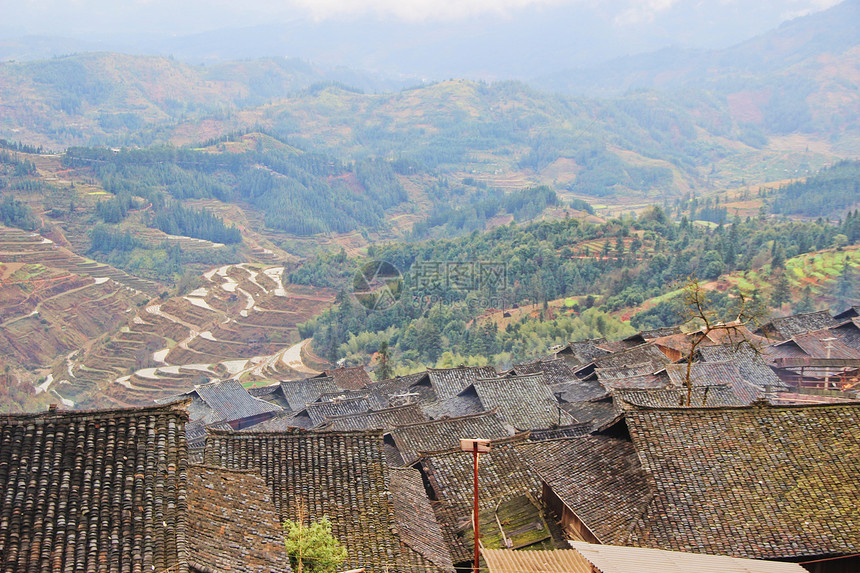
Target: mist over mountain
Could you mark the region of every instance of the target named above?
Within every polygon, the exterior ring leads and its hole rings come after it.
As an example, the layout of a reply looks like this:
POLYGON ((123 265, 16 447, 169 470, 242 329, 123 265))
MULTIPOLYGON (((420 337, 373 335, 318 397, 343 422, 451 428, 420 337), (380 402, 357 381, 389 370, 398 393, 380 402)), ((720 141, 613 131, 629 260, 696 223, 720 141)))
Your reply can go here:
POLYGON ((848 0, 832 8, 786 22, 777 28, 727 48, 715 50, 690 49, 677 47, 665 48, 658 51, 619 58, 593 67, 565 70, 537 78, 532 82, 538 87, 570 93, 605 97, 619 94, 631 89, 651 89, 672 90, 688 87, 708 88, 726 92, 737 87, 739 83, 759 80, 767 74, 790 75, 834 65, 836 59, 856 60, 856 49, 860 41, 860 0, 848 0), (829 55, 826 60, 816 59, 825 54, 829 55))
POLYGON ((362 9, 360 2, 341 7, 336 1, 316 3, 302 11, 295 2, 280 10, 263 2, 249 2, 245 11, 214 3, 204 7, 184 2, 182 9, 168 8, 158 0, 129 7, 111 5, 107 13, 89 14, 100 6, 98 0, 86 0, 76 12, 41 2, 23 3, 10 11, 4 28, 0 29, 0 60, 38 59, 75 52, 99 50, 172 57, 194 63, 213 63, 241 59, 282 56, 307 60, 319 66, 363 69, 388 77, 435 80, 456 77, 487 79, 526 79, 553 74, 561 70, 590 68, 616 58, 674 47, 689 49, 723 49, 763 33, 800 14, 815 12, 835 3, 831 0, 773 0, 752 3, 722 2, 634 2, 625 0, 597 3, 578 1, 535 2, 529 0, 484 4, 475 0, 457 6, 441 3, 432 10, 418 2, 395 6, 381 1, 362 9))

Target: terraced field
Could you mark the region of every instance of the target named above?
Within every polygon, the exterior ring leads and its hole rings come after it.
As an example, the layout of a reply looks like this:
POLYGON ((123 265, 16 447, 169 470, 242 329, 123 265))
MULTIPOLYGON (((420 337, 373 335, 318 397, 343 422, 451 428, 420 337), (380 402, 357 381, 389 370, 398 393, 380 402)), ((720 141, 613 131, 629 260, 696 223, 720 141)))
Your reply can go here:
MULTIPOLYGON (((0 352, 4 357, 26 368, 37 375, 59 355, 66 355, 86 346, 106 332, 114 331, 123 324, 127 316, 148 300, 161 288, 158 284, 130 276, 122 271, 81 257, 37 234, 0 226, 0 352)), ((55 391, 50 377, 39 387, 39 391, 55 391)))
POLYGON ((314 372, 302 364, 300 356, 301 342, 296 326, 319 312, 334 300, 334 292, 284 283, 284 268, 244 263, 224 266, 204 273, 202 286, 184 296, 163 301, 156 299, 143 306, 118 332, 83 351, 70 354, 52 372, 55 391, 70 403, 94 405, 140 405, 181 392, 208 378, 236 379, 250 385, 268 380, 277 380, 314 372))

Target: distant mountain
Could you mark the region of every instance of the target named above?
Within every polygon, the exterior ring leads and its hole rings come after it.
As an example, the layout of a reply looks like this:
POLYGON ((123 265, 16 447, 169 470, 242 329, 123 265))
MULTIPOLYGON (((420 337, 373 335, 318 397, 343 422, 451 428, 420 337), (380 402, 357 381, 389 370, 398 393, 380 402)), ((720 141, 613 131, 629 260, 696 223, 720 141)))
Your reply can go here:
POLYGON ((649 53, 619 58, 591 68, 570 69, 538 77, 532 83, 538 87, 568 93, 607 97, 620 94, 632 89, 650 89, 673 90, 684 88, 720 87, 727 89, 742 80, 748 81, 766 74, 789 74, 825 68, 829 62, 817 60, 825 56, 831 59, 857 60, 857 49, 860 44, 860 0, 847 0, 830 9, 786 22, 773 30, 723 50, 695 50, 672 47, 649 53))
POLYGON ((691 110, 700 105, 707 107, 714 105, 714 98, 726 106, 734 122, 755 127, 768 134, 781 135, 800 132, 824 136, 853 148, 860 127, 860 0, 848 0, 830 9, 788 22, 773 31, 724 50, 698 51, 669 48, 649 54, 620 59, 589 70, 570 71, 545 76, 532 82, 542 88, 574 95, 612 97, 635 90, 658 90, 676 94, 688 102, 691 110))
MULTIPOLYGON (((135 2, 133 6, 115 5, 97 18, 87 16, 86 10, 56 6, 51 21, 20 16, 33 8, 28 1, 13 9, 7 20, 21 19, 19 27, 38 26, 41 34, 55 34, 56 39, 41 39, 32 47, 28 38, 17 38, 13 29, 0 30, 0 60, 58 56, 83 51, 59 36, 68 35, 98 47, 86 49, 174 57, 185 62, 211 64, 239 59, 286 57, 303 59, 324 67, 369 70, 382 77, 443 80, 455 77, 490 80, 525 79, 565 69, 592 67, 614 58, 657 50, 672 45, 701 49, 726 48, 779 25, 786 17, 786 0, 759 0, 755 2, 726 2, 722 0, 701 0, 697 2, 643 2, 639 0, 617 0, 602 2, 542 2, 452 3, 434 8, 429 18, 421 19, 418 8, 400 10, 404 18, 392 16, 381 2, 378 11, 361 13, 358 5, 337 14, 319 14, 329 3, 319 2, 318 18, 286 6, 266 19, 241 17, 243 7, 225 3, 197 3, 206 6, 205 13, 195 16, 194 7, 174 11, 167 20, 157 10, 167 2, 135 2), (468 15, 479 4, 495 8, 468 15)), ((809 0, 791 6, 796 10, 812 5, 809 0)))
MULTIPOLYGON (((380 86, 371 75, 349 70, 325 70, 296 59, 276 58, 231 62, 207 66, 194 66, 168 58, 99 52, 32 61, 0 63, 0 137, 50 148, 90 144, 132 144, 143 145, 167 139, 164 129, 182 122, 204 118, 224 117, 238 109, 262 104, 319 84, 340 84, 359 91, 364 87, 372 91, 380 86)), ((194 139, 207 139, 209 134, 201 131, 194 139)))

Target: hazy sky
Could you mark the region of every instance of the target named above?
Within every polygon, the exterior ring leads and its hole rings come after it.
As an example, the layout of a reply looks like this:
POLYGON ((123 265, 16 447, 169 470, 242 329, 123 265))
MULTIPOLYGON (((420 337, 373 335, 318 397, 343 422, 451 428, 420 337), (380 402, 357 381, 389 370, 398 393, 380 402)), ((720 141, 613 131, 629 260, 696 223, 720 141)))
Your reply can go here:
POLYGON ((703 19, 716 18, 725 11, 754 13, 766 29, 786 19, 823 9, 837 4, 838 0, 387 0, 0 0, 3 33, 69 35, 91 32, 187 34, 226 27, 247 26, 286 20, 310 18, 319 21, 327 19, 369 15, 413 22, 454 22, 485 15, 515 18, 524 13, 565 5, 580 6, 584 12, 620 27, 646 26, 673 12, 695 10, 703 19))
POLYGON ((656 51, 667 47, 722 49, 769 31, 787 20, 834 6, 840 0, 0 0, 0 60, 42 59, 70 53, 104 51, 173 56, 192 63, 215 63, 220 61, 279 56, 298 58, 327 67, 347 67, 389 76, 429 79, 464 77, 493 80, 531 78, 563 70, 593 67, 618 57, 656 51), (14 38, 33 35, 54 37, 50 40, 14 38))

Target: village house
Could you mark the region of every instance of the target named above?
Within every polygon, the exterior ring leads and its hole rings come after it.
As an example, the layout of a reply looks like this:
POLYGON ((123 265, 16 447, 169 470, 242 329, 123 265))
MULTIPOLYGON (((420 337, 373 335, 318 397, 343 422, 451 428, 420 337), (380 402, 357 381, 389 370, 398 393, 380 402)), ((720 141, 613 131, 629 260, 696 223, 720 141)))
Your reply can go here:
POLYGON ((531 465, 542 478, 544 502, 555 511, 569 537, 594 543, 624 545, 749 558, 815 562, 815 572, 855 572, 860 564, 860 517, 857 494, 860 476, 860 440, 855 429, 860 425, 860 404, 801 406, 771 406, 763 402, 744 407, 698 408, 633 408, 602 435, 543 443, 545 449, 531 451, 531 465))

